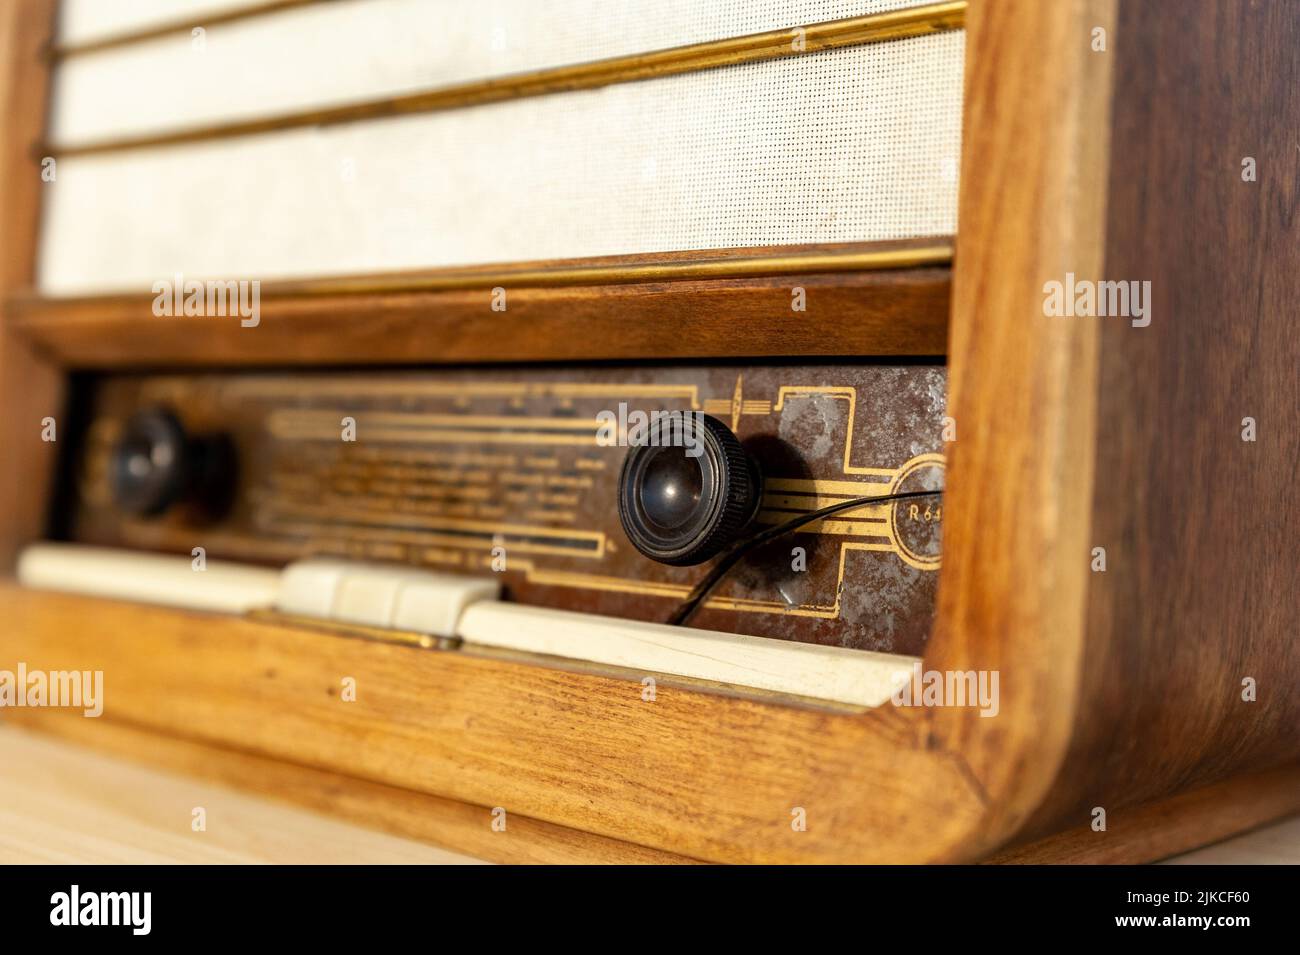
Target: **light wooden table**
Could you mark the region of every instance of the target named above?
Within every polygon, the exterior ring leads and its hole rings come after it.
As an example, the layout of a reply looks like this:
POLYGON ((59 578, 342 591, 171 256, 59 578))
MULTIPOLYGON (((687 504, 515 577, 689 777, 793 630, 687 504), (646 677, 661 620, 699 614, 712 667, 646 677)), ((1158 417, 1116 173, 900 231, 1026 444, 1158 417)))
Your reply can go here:
POLYGON ((0 764, 7 768, 0 776, 0 864, 339 863, 468 864, 478 860, 412 840, 400 838, 206 782, 136 765, 40 734, 11 727, 0 727, 0 764), (194 809, 204 809, 206 830, 193 830, 194 809))
POLYGON ((1300 816, 1296 816, 1248 833, 1165 860, 1164 864, 1205 864, 1300 865, 1300 816))

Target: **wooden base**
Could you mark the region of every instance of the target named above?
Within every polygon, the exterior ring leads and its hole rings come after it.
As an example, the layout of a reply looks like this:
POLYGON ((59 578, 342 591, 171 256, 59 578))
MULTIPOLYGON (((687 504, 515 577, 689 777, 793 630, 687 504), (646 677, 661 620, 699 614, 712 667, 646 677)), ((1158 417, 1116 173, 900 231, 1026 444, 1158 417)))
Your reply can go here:
MULTIPOLYGON (((696 860, 522 816, 508 815, 505 831, 494 831, 492 809, 345 776, 237 750, 155 733, 127 724, 60 714, 13 711, 18 717, 7 722, 41 730, 41 734, 86 745, 127 762, 149 765, 325 813, 351 823, 430 844, 487 861, 515 864, 682 864, 696 860)), ((984 861, 989 864, 1136 864, 1153 862, 1246 832, 1300 811, 1300 765, 1240 777, 1114 815, 1103 833, 1085 826, 999 852, 984 861)))
MULTIPOLYGON (((3 722, 37 728, 117 754, 290 801, 389 832, 502 862, 677 862, 683 854, 711 861, 921 861, 942 856, 942 847, 901 840, 904 832, 919 838, 961 808, 950 795, 958 779, 935 775, 947 761, 914 765, 915 794, 899 792, 896 813, 881 823, 859 803, 887 778, 887 764, 865 769, 850 793, 825 792, 825 767, 848 773, 890 731, 895 774, 910 750, 897 712, 842 713, 661 685, 656 703, 645 703, 638 680, 379 643, 312 629, 1 587, 5 657, 34 669, 97 669, 104 672, 104 717, 89 720, 74 710, 6 708, 3 722), (809 832, 791 832, 788 810, 797 804, 808 810, 809 832), (803 740, 807 751, 770 751, 772 739, 803 740), (492 830, 492 810, 500 805, 509 814, 506 835, 492 830), (356 679, 357 702, 340 700, 339 679, 356 679), (633 737, 642 760, 632 766, 617 754, 633 737), (830 727, 861 730, 839 745, 830 727)), ((1139 862, 1164 858, 1300 810, 1300 766, 1224 782, 1153 805, 1111 808, 1108 832, 1071 831, 994 856, 999 862, 1139 862)), ((982 852, 953 853, 946 861, 976 861, 982 852)))

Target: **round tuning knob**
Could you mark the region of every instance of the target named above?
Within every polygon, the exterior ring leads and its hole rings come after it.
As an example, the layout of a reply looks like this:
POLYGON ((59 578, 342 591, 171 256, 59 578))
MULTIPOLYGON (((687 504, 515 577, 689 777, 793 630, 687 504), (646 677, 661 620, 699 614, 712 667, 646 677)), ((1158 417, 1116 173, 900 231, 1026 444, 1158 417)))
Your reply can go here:
POLYGON ((625 459, 619 483, 619 514, 624 531, 637 550, 658 562, 678 566, 699 564, 715 556, 738 538, 757 512, 763 484, 758 466, 729 428, 711 416, 696 415, 664 420, 648 429, 647 440, 632 449, 625 459))
POLYGON ((169 409, 159 407, 139 411, 128 420, 112 453, 111 482, 115 502, 121 510, 139 517, 157 516, 175 505, 186 504, 203 516, 216 516, 229 501, 233 483, 233 454, 230 442, 225 436, 198 438, 188 435, 177 418, 169 409))

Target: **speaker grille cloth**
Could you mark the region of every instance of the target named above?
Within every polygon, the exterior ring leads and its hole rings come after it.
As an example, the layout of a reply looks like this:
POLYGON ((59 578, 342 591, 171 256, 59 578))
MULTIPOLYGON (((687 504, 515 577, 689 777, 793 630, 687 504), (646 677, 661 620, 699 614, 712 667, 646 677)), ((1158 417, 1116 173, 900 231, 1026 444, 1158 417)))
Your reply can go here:
POLYGON ((47 294, 144 289, 178 271, 189 277, 274 278, 524 260, 744 246, 892 239, 955 233, 964 35, 955 32, 570 93, 395 119, 176 147, 63 159, 48 191, 39 283, 47 294))
MULTIPOLYGON (((62 61, 56 70, 51 135, 58 142, 76 142, 284 112, 449 85, 491 77, 649 51, 907 7, 915 0, 603 0, 351 0, 310 5, 279 14, 211 26, 198 47, 187 32, 62 61)), ((79 2, 64 4, 64 19, 79 33, 114 10, 119 19, 130 16, 135 4, 95 2, 88 10, 79 2)))

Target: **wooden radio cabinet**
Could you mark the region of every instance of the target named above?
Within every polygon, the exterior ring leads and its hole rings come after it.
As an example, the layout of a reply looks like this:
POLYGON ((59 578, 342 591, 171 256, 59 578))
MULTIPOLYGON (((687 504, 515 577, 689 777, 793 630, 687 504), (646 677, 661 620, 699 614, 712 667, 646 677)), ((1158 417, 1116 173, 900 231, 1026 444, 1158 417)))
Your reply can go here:
MULTIPOLYGON (((977 0, 919 5, 869 2, 855 19, 749 31, 515 68, 508 77, 176 122, 62 140, 48 123, 50 76, 75 106, 78 64, 165 40, 54 44, 51 0, 16 0, 0 9, 0 402, 5 458, 0 485, 0 666, 104 671, 107 708, 95 721, 52 710, 0 709, 1 720, 290 800, 491 860, 780 862, 1149 861, 1300 809, 1297 533, 1297 242, 1300 4, 1227 0, 977 0), (740 602, 763 599, 761 580, 696 620, 699 628, 894 653, 908 672, 997 674, 997 715, 969 706, 877 706, 489 645, 437 644, 367 626, 268 612, 222 613, 22 586, 12 576, 25 547, 49 538, 189 556, 186 524, 122 521, 83 470, 129 413, 161 397, 193 420, 314 428, 306 383, 387 382, 393 415, 459 414, 414 393, 431 382, 610 380, 613 368, 638 384, 699 384, 702 407, 745 435, 782 427, 775 405, 786 386, 857 383, 859 459, 831 446, 801 481, 847 481, 848 467, 934 454, 942 460, 942 564, 914 574, 926 612, 902 610, 895 643, 871 623, 736 622, 740 602), (808 151, 733 168, 742 223, 712 222, 713 194, 682 198, 682 234, 715 243, 639 250, 642 194, 600 165, 625 144, 598 139, 572 156, 538 121, 516 166, 538 165, 555 195, 531 196, 528 175, 497 181, 513 208, 550 216, 567 188, 593 234, 565 254, 527 256, 570 226, 529 220, 501 233, 421 217, 446 199, 433 185, 397 196, 420 212, 367 233, 372 206, 309 226, 339 241, 296 273, 299 240, 254 233, 307 211, 265 190, 245 211, 233 194, 292 160, 309 181, 311 149, 363 150, 363 128, 390 150, 411 136, 402 164, 471 173, 487 162, 469 125, 427 145, 422 119, 570 101, 597 117, 661 108, 623 92, 716 75, 719 87, 675 87, 683 109, 735 111, 806 81, 827 114, 862 86, 932 104, 910 127, 911 100, 860 114, 895 130, 942 123, 949 75, 961 150, 948 170, 930 153, 876 169, 877 128, 844 150, 865 157, 861 182, 917 177, 864 203, 862 233, 841 239, 833 199, 807 213, 830 239, 805 242, 802 224, 764 230, 764 175, 795 182, 821 159, 808 151), (142 276, 174 244, 178 269, 269 261, 256 328, 231 317, 157 316, 142 276), (928 368, 947 392, 914 450, 890 449, 882 431, 900 382, 928 368), (872 233, 896 192, 907 216, 941 203, 955 189, 955 233, 941 234, 943 209, 911 234, 872 233), (225 167, 232 220, 214 226, 192 190, 225 167), (133 203, 184 203, 179 231, 128 219, 133 203), (382 237, 464 229, 460 246, 429 236, 414 266, 382 237), (851 68, 821 88, 807 71, 772 85, 760 63, 851 68), (249 381, 282 382, 282 405, 230 397, 249 381), (893 45, 901 59, 854 66, 840 52, 893 45), (493 832, 494 808, 513 821, 493 832)), ((312 536, 295 537, 250 497, 213 534, 212 555, 275 566, 312 552, 416 559, 410 541, 390 535, 366 551, 338 524, 305 451, 249 440, 241 487, 297 487, 296 516, 312 512, 312 536)), ((612 455, 605 478, 543 503, 573 510, 622 550, 602 571, 649 587, 635 608, 613 589, 561 589, 577 558, 536 558, 552 582, 515 580, 517 599, 620 618, 660 619, 694 579, 691 570, 640 563, 616 525, 612 455)), ((695 175, 705 147, 674 126, 656 164, 625 160, 628 179, 695 175)), ((466 573, 458 542, 420 540, 424 555, 466 573)), ((331 5, 233 18, 230 30, 331 5)), ((525 113, 500 113, 507 150, 525 113)), ((885 587, 847 564, 847 587, 885 587)), ((318 198, 346 207, 347 177, 318 198)), ((538 414, 593 411, 557 400, 538 414)), ((817 601, 838 592, 828 563, 817 601)))

